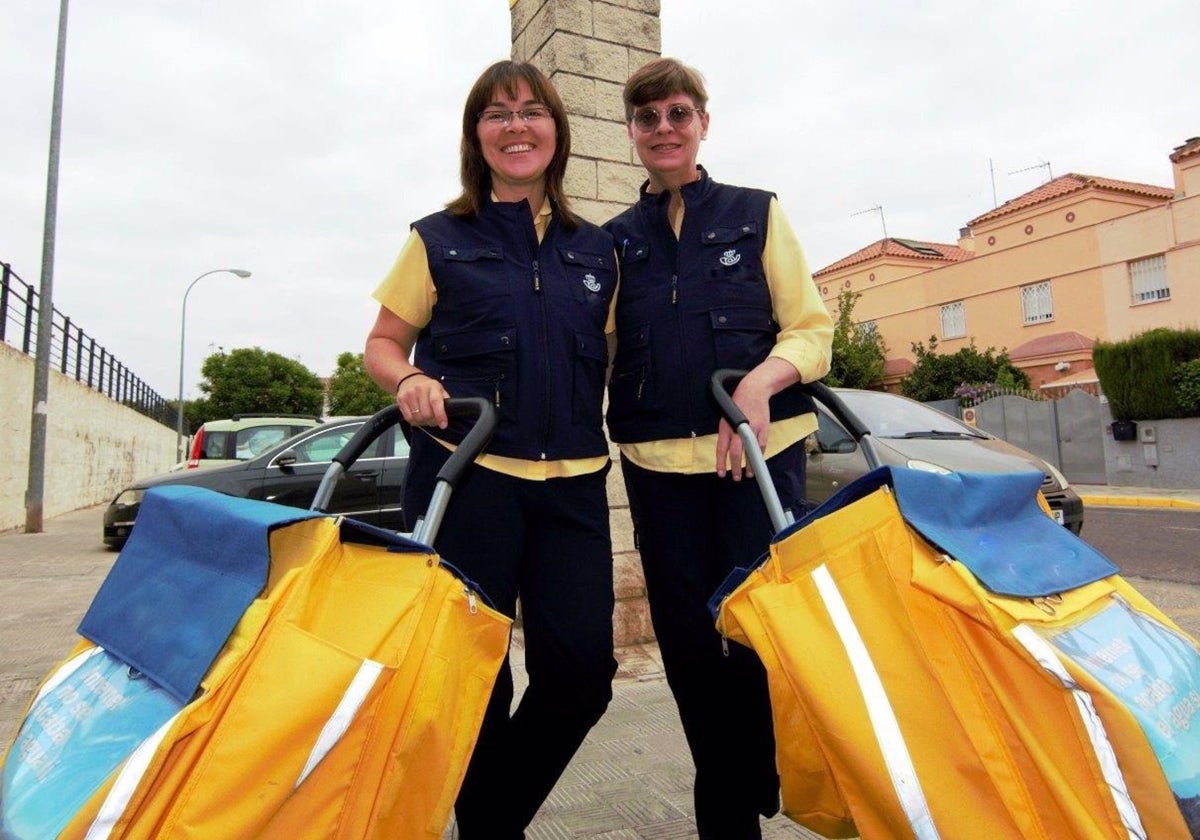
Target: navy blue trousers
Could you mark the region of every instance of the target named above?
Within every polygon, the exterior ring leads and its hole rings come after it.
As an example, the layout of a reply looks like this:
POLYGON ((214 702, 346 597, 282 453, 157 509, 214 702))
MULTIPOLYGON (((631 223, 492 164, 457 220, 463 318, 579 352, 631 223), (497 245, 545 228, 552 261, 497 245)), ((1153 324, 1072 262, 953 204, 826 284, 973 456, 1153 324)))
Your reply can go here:
MULTIPOLYGON (((777 813, 780 793, 766 673, 754 652, 736 643, 723 644, 706 603, 734 566, 750 567, 765 553, 773 532, 766 506, 754 480, 745 477, 739 482, 712 474, 689 475, 648 471, 623 458, 621 464, 645 578, 653 626, 695 766, 694 803, 700 840, 760 840, 760 817, 777 813)), ((768 466, 784 507, 799 515, 804 499, 805 455, 802 441, 768 461, 768 466)))
MULTIPOLYGON (((537 481, 514 478, 476 466, 468 470, 453 493, 434 545, 440 556, 478 584, 493 606, 512 618, 520 598, 525 644, 525 667, 530 681, 515 710, 512 672, 507 657, 500 670, 454 811, 462 840, 518 840, 593 725, 601 718, 612 696, 611 682, 617 666, 613 653, 613 570, 605 469, 585 476, 537 481)), ((419 431, 414 434, 405 494, 405 511, 424 511, 432 494, 436 473, 449 455, 444 448, 419 431)))

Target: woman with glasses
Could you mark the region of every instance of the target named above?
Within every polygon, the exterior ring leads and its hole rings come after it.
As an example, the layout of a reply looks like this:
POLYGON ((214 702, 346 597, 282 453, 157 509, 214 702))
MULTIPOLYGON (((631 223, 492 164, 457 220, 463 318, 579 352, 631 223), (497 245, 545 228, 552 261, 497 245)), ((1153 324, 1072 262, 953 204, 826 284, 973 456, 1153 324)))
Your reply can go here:
POLYGON ((637 203, 605 225, 617 243, 622 276, 616 311, 617 345, 607 415, 610 436, 620 446, 622 470, 645 577, 652 621, 696 769, 694 800, 699 837, 726 840, 761 837, 759 818, 778 811, 778 781, 765 672, 753 652, 720 638, 706 603, 732 568, 752 566, 765 551, 773 531, 763 499, 744 466, 741 441, 720 416, 708 390, 711 374, 720 367, 749 370, 732 395, 763 448, 783 504, 797 514, 803 507, 805 467, 803 441, 817 426, 811 402, 788 386, 821 378, 830 368, 832 322, 814 286, 800 246, 772 193, 716 183, 696 161, 710 124, 704 81, 694 69, 667 57, 638 69, 627 82, 623 94, 629 136, 648 175, 637 203))
POLYGON ((512 714, 513 680, 507 659, 501 669, 455 809, 458 835, 467 840, 519 839, 586 735, 608 706, 615 667, 612 638, 613 581, 606 484, 610 460, 601 419, 607 344, 617 272, 611 236, 570 213, 562 186, 571 137, 563 103, 547 79, 531 64, 503 60, 486 69, 471 89, 462 114, 461 194, 443 210, 415 222, 394 266, 373 295, 382 304, 366 342, 365 367, 379 386, 394 390, 403 418, 415 427, 406 481, 405 508, 410 521, 428 505, 438 471, 465 431, 446 419, 445 398, 484 397, 496 405, 498 426, 485 454, 458 484, 438 534, 438 554, 478 585, 496 608, 513 617, 520 597, 529 685, 512 714))

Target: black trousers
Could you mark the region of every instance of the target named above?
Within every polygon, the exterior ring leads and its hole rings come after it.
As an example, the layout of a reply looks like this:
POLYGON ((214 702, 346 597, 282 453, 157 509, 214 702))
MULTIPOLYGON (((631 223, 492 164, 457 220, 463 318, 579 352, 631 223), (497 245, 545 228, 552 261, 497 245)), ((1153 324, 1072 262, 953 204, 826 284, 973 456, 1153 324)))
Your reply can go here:
MULTIPOLYGON (((734 566, 752 566, 766 550, 774 531, 755 480, 743 477, 740 482, 710 474, 689 475, 648 471, 623 458, 621 464, 645 577, 653 626, 696 770, 694 796, 697 827, 701 840, 758 840, 762 836, 758 817, 777 813, 779 789, 771 714, 765 671, 754 652, 734 642, 723 645, 706 603, 734 566)), ((771 459, 768 466, 784 507, 799 515, 803 504, 805 457, 802 441, 771 459)))
MULTIPOLYGON (((603 714, 612 696, 611 682, 617 666, 613 653, 613 570, 605 469, 585 476, 539 481, 518 479, 476 466, 469 469, 454 491, 435 542, 439 555, 477 583, 494 607, 513 617, 520 597, 529 683, 516 709, 511 710, 514 693, 512 673, 507 657, 502 665, 455 809, 458 830, 463 840, 516 840, 523 833, 587 734, 603 714)), ((425 510, 432 492, 436 474, 449 453, 419 431, 414 437, 405 494, 406 511, 425 510)))

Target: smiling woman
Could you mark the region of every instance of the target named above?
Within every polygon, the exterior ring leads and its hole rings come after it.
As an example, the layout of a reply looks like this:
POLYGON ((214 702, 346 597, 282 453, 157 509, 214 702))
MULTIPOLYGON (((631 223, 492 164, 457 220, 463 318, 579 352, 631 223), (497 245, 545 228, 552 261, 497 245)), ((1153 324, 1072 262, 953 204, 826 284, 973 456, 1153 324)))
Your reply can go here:
POLYGON ((366 345, 365 367, 379 385, 394 392, 403 416, 415 428, 405 499, 410 516, 426 510, 439 469, 464 432, 448 422, 444 407, 447 397, 481 397, 495 404, 499 424, 486 452, 460 487, 439 533, 438 551, 478 585, 501 611, 513 617, 520 596, 525 626, 529 686, 512 714, 513 678, 507 666, 501 669, 455 809, 461 838, 519 838, 581 742, 608 704, 614 670, 612 557, 605 479, 610 464, 601 410, 616 267, 611 236, 571 214, 562 187, 570 149, 570 127, 560 97, 542 73, 528 63, 501 61, 478 77, 462 109, 461 193, 445 210, 417 221, 393 268, 374 294, 381 305, 366 345))
POLYGON ((759 815, 771 816, 778 808, 778 783, 765 671, 751 651, 723 644, 710 619, 706 600, 735 566, 748 566, 766 550, 773 528, 752 481, 744 481, 742 445, 708 398, 708 380, 719 367, 748 370, 732 396, 768 457, 783 505, 797 511, 804 500, 804 439, 816 426, 811 399, 790 386, 822 377, 830 366, 832 323, 813 283, 798 242, 771 192, 716 183, 696 161, 711 124, 705 82, 696 69, 665 57, 635 70, 622 91, 628 134, 648 175, 637 203, 605 225, 621 246, 621 288, 616 309, 617 347, 609 390, 608 427, 619 451, 656 634, 696 768, 694 791, 697 828, 701 838, 760 838, 759 815))

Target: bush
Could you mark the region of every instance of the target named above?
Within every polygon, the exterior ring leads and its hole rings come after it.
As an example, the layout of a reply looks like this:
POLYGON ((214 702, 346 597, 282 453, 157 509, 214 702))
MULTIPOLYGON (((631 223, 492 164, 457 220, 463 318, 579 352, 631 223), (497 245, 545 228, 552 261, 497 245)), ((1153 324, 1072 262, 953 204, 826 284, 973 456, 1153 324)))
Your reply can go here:
POLYGON ((1180 408, 1185 412, 1186 416, 1200 416, 1200 359, 1195 359, 1178 366, 1174 377, 1180 408))
POLYGON ((1178 374, 1181 367, 1200 358, 1200 330, 1176 330, 1158 328, 1121 342, 1098 342, 1093 349, 1093 363, 1114 420, 1152 420, 1196 416, 1200 413, 1189 407, 1178 386, 1178 374))
POLYGON ((987 385, 1008 389, 1027 389, 1030 384, 1029 376, 1011 364, 1006 352, 990 347, 981 353, 972 342, 969 346, 949 355, 937 354, 937 338, 931 336, 928 349, 922 342, 913 343, 912 350, 917 359, 912 373, 900 383, 903 395, 922 402, 960 398, 959 389, 965 385, 987 385))
POLYGON ((838 299, 839 305, 838 314, 834 322, 831 367, 824 380, 827 386, 865 389, 880 382, 883 376, 886 356, 886 346, 874 328, 855 323, 853 319, 853 308, 862 294, 858 292, 842 291, 838 299))

